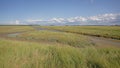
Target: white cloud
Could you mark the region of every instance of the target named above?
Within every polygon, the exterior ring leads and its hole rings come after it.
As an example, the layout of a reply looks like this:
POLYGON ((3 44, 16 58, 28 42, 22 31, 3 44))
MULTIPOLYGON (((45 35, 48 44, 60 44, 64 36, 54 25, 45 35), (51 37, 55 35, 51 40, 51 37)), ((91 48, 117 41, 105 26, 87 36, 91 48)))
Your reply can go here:
POLYGON ((106 23, 110 23, 118 20, 120 21, 120 14, 102 14, 104 15, 100 15, 88 17, 88 20, 91 21, 97 22, 100 23, 98 22, 104 23, 102 22, 106 23))
POLYGON ((78 17, 73 17, 65 19, 61 18, 53 18, 52 21, 59 22, 59 23, 63 23, 64 21, 64 23, 69 22, 81 22, 79 23, 84 22, 89 22, 87 23, 92 22, 94 23, 95 22, 101 23, 99 22, 104 23, 102 22, 107 23, 116 21, 120 21, 120 14, 114 14, 110 13, 112 14, 106 14, 94 16, 86 17, 76 16, 78 17))
POLYGON ((6 26, 7 24, 14 25, 20 25, 21 24, 19 20, 15 20, 13 21, 9 21, 5 22, 6 26))
POLYGON ((88 20, 84 17, 82 17, 76 16, 78 17, 67 18, 67 20, 65 21, 70 22, 84 22, 88 20))
POLYGON ((54 22, 62 23, 66 21, 65 20, 64 18, 53 18, 49 21, 54 22))
POLYGON ((20 23, 19 19, 18 21, 17 19, 15 22, 16 25, 19 25, 20 23))
POLYGON ((42 19, 38 19, 34 20, 32 19, 26 20, 28 22, 33 22, 44 21, 42 19))
MULTIPOLYGON (((49 24, 47 25, 52 24, 53 24, 53 25, 58 23, 63 24, 70 24, 68 23, 77 24, 87 24, 85 25, 91 24, 95 24, 95 25, 99 24, 103 25, 101 24, 109 24, 107 25, 112 24, 120 24, 120 13, 116 14, 115 14, 109 13, 111 14, 105 14, 93 16, 87 17, 78 16, 74 17, 66 18, 54 18, 47 20, 40 20, 42 19, 33 20, 29 19, 31 20, 27 20, 25 21, 29 24, 33 23, 34 24, 49 24)), ((19 22, 20 21, 16 20, 16 24, 19 24, 19 22)))
POLYGON ((69 18, 65 21, 70 22, 75 22, 75 19, 73 18, 69 18))
POLYGON ((32 24, 47 25, 55 25, 53 24, 57 25, 55 24, 60 25, 62 24, 63 25, 67 25, 71 24, 75 25, 79 24, 80 25, 84 24, 85 25, 102 25, 107 24, 105 25, 110 25, 114 24, 115 26, 115 24, 120 25, 120 13, 115 13, 117 14, 111 13, 107 14, 103 14, 101 15, 100 13, 100 15, 85 17, 79 16, 67 18, 52 18, 47 20, 37 19, 30 19, 23 21, 19 20, 9 21, 3 22, 0 24, 4 24, 19 25, 23 25, 21 24, 26 25, 32 24))
POLYGON ((88 25, 105 25, 103 24, 110 25, 116 24, 120 25, 120 13, 116 14, 111 13, 109 14, 105 14, 93 16, 87 17, 78 16, 74 17, 66 18, 54 18, 47 20, 37 19, 33 20, 35 19, 31 19, 23 21, 18 20, 12 21, 10 21, 4 24, 17 24, 15 25, 26 24, 24 25, 29 24, 33 24, 48 25, 52 25, 50 24, 55 25, 53 24, 57 25, 56 24, 60 25, 58 24, 67 25, 71 24, 75 25, 73 24, 77 25, 75 24, 83 25, 81 24, 88 25))
POLYGON ((82 22, 84 22, 88 20, 84 17, 74 17, 75 21, 82 22))

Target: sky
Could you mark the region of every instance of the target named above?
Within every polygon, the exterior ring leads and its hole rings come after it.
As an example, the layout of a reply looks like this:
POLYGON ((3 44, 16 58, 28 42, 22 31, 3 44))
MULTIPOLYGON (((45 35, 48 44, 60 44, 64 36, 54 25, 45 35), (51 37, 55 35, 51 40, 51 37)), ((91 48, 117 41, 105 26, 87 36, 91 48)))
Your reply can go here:
POLYGON ((49 25, 117 25, 115 24, 120 25, 120 4, 120 0, 0 0, 0 24, 17 24, 15 25, 24 24, 32 24, 49 25))

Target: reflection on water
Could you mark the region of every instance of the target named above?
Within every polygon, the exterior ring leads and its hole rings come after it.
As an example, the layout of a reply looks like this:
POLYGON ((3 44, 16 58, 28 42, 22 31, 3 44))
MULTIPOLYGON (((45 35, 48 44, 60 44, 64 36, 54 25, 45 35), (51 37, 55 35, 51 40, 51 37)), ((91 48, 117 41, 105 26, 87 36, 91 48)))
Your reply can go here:
POLYGON ((15 37, 21 33, 11 33, 13 34, 9 34, 6 36, 11 37, 15 37))

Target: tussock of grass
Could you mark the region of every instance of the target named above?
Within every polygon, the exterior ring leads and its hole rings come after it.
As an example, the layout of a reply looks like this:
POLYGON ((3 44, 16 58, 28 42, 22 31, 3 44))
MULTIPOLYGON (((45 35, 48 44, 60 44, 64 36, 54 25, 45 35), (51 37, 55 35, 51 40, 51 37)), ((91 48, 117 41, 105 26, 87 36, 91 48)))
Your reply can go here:
POLYGON ((67 44, 71 46, 78 47, 82 47, 91 46, 92 45, 92 41, 91 43, 88 38, 84 36, 70 33, 60 32, 54 32, 42 30, 41 31, 37 31, 27 32, 19 35, 16 37, 23 38, 29 40, 37 40, 42 41, 55 42, 65 44, 67 44))
MULTIPOLYGON (((88 35, 96 36, 101 37, 112 38, 116 39, 120 39, 120 27, 118 26, 43 26, 40 28, 45 28, 57 30, 68 32, 81 34, 88 35)), ((39 28, 38 26, 37 28, 39 28)))
POLYGON ((97 49, 93 47, 81 48, 75 48, 67 45, 61 46, 61 44, 56 44, 52 45, 52 44, 41 43, 41 44, 29 42, 14 41, 8 40, 0 39, 0 68, 119 68, 120 66, 120 49, 115 48, 97 49))

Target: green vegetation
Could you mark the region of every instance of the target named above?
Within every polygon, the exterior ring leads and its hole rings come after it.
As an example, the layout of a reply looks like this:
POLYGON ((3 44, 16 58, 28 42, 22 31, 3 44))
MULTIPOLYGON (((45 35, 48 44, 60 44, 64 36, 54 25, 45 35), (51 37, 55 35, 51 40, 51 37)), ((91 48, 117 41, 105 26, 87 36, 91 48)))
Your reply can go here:
POLYGON ((17 32, 21 32, 35 30, 31 27, 29 26, 0 26, 0 34, 12 33, 17 32))
POLYGON ((86 37, 82 35, 75 34, 62 32, 54 32, 50 31, 40 30, 41 31, 36 31, 26 32, 21 34, 16 37, 21 38, 28 40, 40 41, 55 42, 65 44, 67 44, 71 46, 78 47, 83 47, 92 45, 92 42, 86 37))
POLYGON ((89 37, 83 35, 79 35, 82 34, 99 35, 104 37, 108 37, 118 39, 120 38, 120 31, 119 33, 120 28, 116 26, 111 26, 113 27, 107 26, 37 26, 35 27, 34 25, 34 28, 30 26, 0 26, 0 68, 119 68, 120 66, 120 48, 114 47, 115 46, 101 47, 97 47, 97 45, 92 42, 89 37), (37 28, 44 28, 51 29, 51 31, 49 30, 34 30, 37 28), (53 31, 53 29, 56 30, 60 30, 58 31, 53 31), (61 31, 63 32, 58 32, 61 31))
POLYGON ((60 68, 119 68, 120 66, 120 49, 116 48, 111 48, 97 49, 93 47, 81 48, 76 48, 66 45, 57 44, 57 43, 53 45, 54 44, 40 43, 28 42, 18 41, 14 41, 2 39, 0 39, 0 68, 57 68, 55 67, 60 68))
MULTIPOLYGON (((68 32, 81 34, 88 35, 96 36, 101 37, 112 38, 116 39, 120 39, 120 27, 118 26, 45 26, 40 28, 45 28, 57 30, 68 32)), ((38 28, 39 28, 39 27, 38 26, 38 28)))

